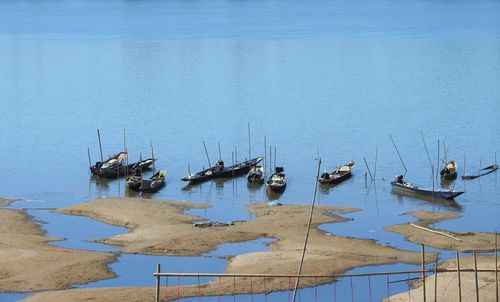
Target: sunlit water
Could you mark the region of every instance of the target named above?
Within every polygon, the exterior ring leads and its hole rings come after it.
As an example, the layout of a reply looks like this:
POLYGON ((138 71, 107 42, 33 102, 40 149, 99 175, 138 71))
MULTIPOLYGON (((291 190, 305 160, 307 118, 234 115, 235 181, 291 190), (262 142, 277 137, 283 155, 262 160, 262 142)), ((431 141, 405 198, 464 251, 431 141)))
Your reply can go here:
MULTIPOLYGON (((194 172, 208 165, 201 141, 206 141, 212 164, 219 157, 216 143, 221 142, 221 154, 226 161, 264 155, 264 135, 276 151, 278 165, 284 165, 289 184, 278 202, 308 204, 312 198, 318 151, 322 159, 322 171, 353 159, 356 163, 353 178, 338 186, 318 191, 317 204, 358 207, 362 211, 346 215, 355 220, 320 227, 337 235, 368 238, 403 249, 418 251, 419 247, 383 230, 383 226, 415 220, 400 214, 411 210, 452 211, 464 217, 440 223, 436 227, 461 231, 498 231, 499 185, 496 173, 470 182, 455 181, 451 186, 467 192, 451 204, 437 204, 391 193, 389 181, 404 170, 388 137, 394 136, 408 170, 406 178, 417 184, 432 186, 432 178, 420 131, 425 135, 432 163, 436 164, 438 138, 450 146, 448 158, 458 160, 460 176, 464 172, 463 157, 467 153, 466 170, 470 172, 495 161, 495 153, 500 151, 500 3, 496 1, 384 1, 244 2, 204 1, 180 2, 69 1, 0 1, 0 130, 1 196, 22 198, 12 208, 58 208, 101 197, 127 196, 123 181, 97 181, 89 177, 87 147, 94 162, 100 157, 95 128, 101 128, 104 156, 123 150, 123 129, 126 129, 126 144, 132 160, 151 154, 150 140, 159 159, 155 167, 169 170, 166 188, 149 198, 208 202, 210 209, 187 211, 217 221, 246 220, 256 218, 245 209, 248 204, 268 200, 264 188, 249 188, 244 178, 206 183, 188 189, 178 180, 186 174, 188 163, 194 172), (373 172, 376 146, 378 150, 376 182, 365 184, 365 156, 373 172), (251 129, 251 151, 249 155, 247 122, 251 129)), ((29 210, 50 236, 69 238, 54 245, 112 252, 114 248, 84 241, 118 234, 126 231, 84 218, 49 213, 44 210, 29 210)), ((138 281, 127 278, 132 271, 150 276, 161 258, 122 255, 111 269, 124 277, 98 282, 94 286, 137 285, 138 281), (142 271, 126 268, 148 266, 142 271)), ((214 257, 201 257, 189 262, 191 271, 223 270, 224 260, 212 268, 214 257)))

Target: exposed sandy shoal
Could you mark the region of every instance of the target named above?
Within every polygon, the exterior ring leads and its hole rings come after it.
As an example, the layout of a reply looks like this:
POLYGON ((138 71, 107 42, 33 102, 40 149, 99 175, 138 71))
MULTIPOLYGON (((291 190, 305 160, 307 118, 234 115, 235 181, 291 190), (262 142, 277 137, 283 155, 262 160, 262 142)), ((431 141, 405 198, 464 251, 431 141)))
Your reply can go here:
MULTIPOLYGON (((409 224, 404 224, 389 226, 384 229, 397 233, 398 233, 404 236, 406 240, 420 244, 446 250, 459 251, 486 251, 494 249, 495 235, 494 233, 479 232, 454 232, 437 229, 436 230, 453 236, 461 240, 461 241, 417 228, 409 224)), ((448 219, 457 218, 461 216, 452 213, 442 212, 435 212, 417 211, 404 214, 412 215, 419 220, 415 224, 428 227, 432 223, 448 219)))
MULTIPOLYGON (((448 272, 444 273, 438 273, 437 286, 437 301, 444 302, 452 302, 459 301, 458 296, 458 276, 456 272, 448 272)), ((495 277, 494 272, 490 273, 478 273, 478 284, 480 301, 485 302, 491 302, 495 301, 495 277)), ((476 301, 475 280, 474 272, 462 272, 460 273, 462 287, 461 292, 462 301, 476 301)), ((383 301, 400 302, 418 302, 423 301, 423 287, 421 282, 419 282, 419 287, 410 291, 393 296, 383 301)), ((485 257, 477 257, 478 269, 495 269, 495 259, 492 255, 485 257)), ((426 301, 434 301, 434 294, 435 274, 426 278, 426 301)), ((460 258, 460 268, 463 269, 467 268, 470 269, 474 268, 473 257, 460 258)), ((457 265, 455 259, 450 259, 437 267, 440 268, 456 269, 457 265)))
MULTIPOLYGON (((116 245, 126 252, 173 255, 198 255, 214 249, 216 245, 225 242, 239 242, 264 237, 277 239, 270 246, 272 250, 238 255, 231 258, 226 271, 230 273, 255 273, 296 274, 298 267, 309 215, 309 206, 290 205, 273 207, 263 204, 250 204, 247 209, 256 215, 256 219, 223 227, 199 228, 192 226, 192 222, 201 218, 182 214, 182 209, 201 206, 189 203, 168 202, 134 199, 102 199, 59 210, 59 212, 80 215, 86 215, 105 222, 129 227, 129 233, 101 240, 106 243, 116 245)), ((345 219, 330 212, 347 213, 358 209, 337 207, 316 207, 302 274, 329 274, 340 273, 358 266, 375 265, 394 263, 419 263, 421 254, 403 251, 377 244, 372 240, 339 237, 327 234, 317 229, 318 224, 341 222, 345 219)), ((25 301, 46 301, 50 300, 81 301, 92 299, 99 301, 118 301, 125 297, 127 301, 144 301, 154 296, 154 288, 134 288, 128 287, 117 289, 86 289, 46 292, 32 296, 25 301)), ((220 283, 217 279, 212 283, 196 287, 181 287, 182 296, 194 296, 200 291, 203 295, 228 294, 233 293, 233 280, 221 278, 220 283)), ((254 278, 251 285, 250 280, 238 279, 236 289, 238 293, 249 293, 252 287, 254 292, 264 291, 263 278, 254 278)), ((282 290, 288 288, 289 279, 266 279, 266 290, 282 290)), ((314 284, 314 278, 301 282, 302 286, 310 286, 314 284)), ((333 281, 328 278, 315 280, 320 283, 333 281)), ((429 254, 427 258, 433 261, 433 255, 429 254)), ((151 273, 156 269, 152 266, 151 273)))
POLYGON ((5 207, 11 205, 15 200, 16 199, 12 199, 0 198, 0 207, 5 207))
POLYGON ((116 259, 113 254, 90 252, 65 249, 49 245, 48 241, 61 240, 57 238, 51 238, 44 236, 44 232, 31 219, 25 212, 16 210, 0 209, 0 257, 0 291, 19 292, 58 289, 64 289, 76 284, 80 284, 115 276, 107 270, 107 265, 116 259))

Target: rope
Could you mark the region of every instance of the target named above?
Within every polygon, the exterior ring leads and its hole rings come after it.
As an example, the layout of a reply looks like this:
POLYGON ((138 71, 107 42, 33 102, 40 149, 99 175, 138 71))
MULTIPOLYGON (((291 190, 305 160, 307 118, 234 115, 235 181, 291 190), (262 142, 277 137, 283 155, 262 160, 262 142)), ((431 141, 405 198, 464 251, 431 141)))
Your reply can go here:
MULTIPOLYGON (((318 158, 318 164, 316 177, 315 181, 315 185, 314 192, 312 200, 311 207, 308 224, 307 230, 304 242, 304 245, 302 253, 299 267, 297 275, 301 276, 303 263, 306 251, 308 239, 309 234, 312 222, 313 213, 316 196, 317 192, 319 175, 320 171, 321 162, 321 158, 318 158)), ((292 302, 295 302, 295 300, 297 289, 299 285, 299 282, 300 278, 296 279, 295 287, 294 289, 292 302)))

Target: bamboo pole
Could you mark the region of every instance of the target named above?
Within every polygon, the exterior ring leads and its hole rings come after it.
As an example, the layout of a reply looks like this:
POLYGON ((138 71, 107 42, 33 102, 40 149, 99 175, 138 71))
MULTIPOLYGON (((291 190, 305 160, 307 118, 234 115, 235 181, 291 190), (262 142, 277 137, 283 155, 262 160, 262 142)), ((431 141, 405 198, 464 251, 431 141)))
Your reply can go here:
POLYGON ((221 155, 220 143, 218 141, 217 145, 218 143, 218 148, 219 160, 222 160, 221 155))
POLYGON ((401 162, 405 170, 404 176, 406 175, 407 171, 406 165, 405 165, 403 160, 397 147, 391 135, 389 136, 394 147, 401 162))
POLYGON ((274 147, 274 169, 276 169, 276 147, 274 147))
POLYGON ((436 169, 435 180, 436 178, 436 183, 438 183, 439 168, 440 164, 440 141, 438 138, 438 151, 437 158, 436 169))
POLYGON ((235 144, 235 163, 238 163, 237 156, 237 147, 235 144))
POLYGON ((156 302, 160 302, 160 264, 157 264, 157 270, 156 287, 156 302))
MULTIPOLYGON (((496 231, 495 233, 495 273, 496 291, 496 302, 499 302, 499 288, 498 271, 498 245, 497 243, 498 239, 498 235, 496 231)), ((496 153, 495 154, 496 156, 496 153)), ((496 161, 496 158, 495 159, 496 161)))
POLYGON ((438 259, 437 255, 435 260, 434 275, 434 302, 437 302, 437 284, 438 274, 437 270, 438 264, 438 259))
POLYGON ((422 265, 421 263, 422 272, 421 274, 423 286, 423 301, 426 302, 426 291, 425 272, 425 248, 424 244, 421 244, 421 251, 422 265))
POLYGON ((207 159, 207 160, 209 164, 209 168, 210 168, 212 167, 208 153, 205 142, 203 140, 203 144, 207 159))
POLYGON ((90 153, 89 148, 87 148, 88 158, 89 163, 89 167, 91 167, 92 166, 90 153))
POLYGON ((374 167, 373 180, 377 179, 376 178, 377 167, 378 153, 378 146, 376 147, 375 160, 374 167))
POLYGON ((426 231, 430 232, 444 236, 451 238, 460 242, 462 241, 462 240, 458 238, 440 231, 432 230, 432 229, 417 225, 413 223, 410 223, 410 225, 416 228, 426 231))
POLYGON ((458 284, 458 301, 460 302, 462 301, 461 296, 461 281, 460 266, 460 262, 459 253, 457 250, 456 255, 457 268, 458 284))
POLYGON ((103 162, 103 154, 101 140, 100 134, 100 130, 98 129, 97 128, 98 139, 99 143, 100 153, 101 162, 103 162))
MULTIPOLYGON (((308 238, 312 222, 314 208, 317 192, 319 175, 320 171, 321 163, 321 158, 318 158, 318 162, 317 173, 315 181, 315 186, 312 200, 310 212, 307 229, 305 237, 303 249, 297 275, 301 275, 304 260, 307 246, 308 238)), ((292 302, 295 302, 296 298, 296 295, 299 284, 300 278, 297 278, 296 281, 294 289, 292 302)))
POLYGON ((250 128, 250 124, 248 121, 248 140, 249 152, 248 150, 249 154, 249 159, 251 159, 251 141, 250 128))
POLYGON ((367 169, 371 179, 372 182, 374 178, 373 177, 367 162, 365 157, 363 157, 365 165, 367 169))
POLYGON ((432 193, 433 198, 433 202, 435 202, 435 185, 434 172, 434 168, 432 164, 432 163, 428 150, 424 137, 422 129, 421 131, 421 135, 424 146, 428 159, 431 170, 432 176, 433 194, 432 193))
POLYGON ((263 176, 265 180, 265 176, 267 165, 267 139, 265 135, 264 137, 264 150, 265 148, 264 157, 264 164, 263 166, 264 176, 263 176))
POLYGON ((154 150, 152 142, 152 140, 150 140, 151 151, 151 155, 153 162, 153 171, 154 173, 156 171, 155 164, 154 158, 155 160, 154 154, 154 150))
POLYGON ((269 166, 270 170, 270 174, 272 174, 273 173, 272 168, 272 148, 273 147, 269 146, 269 155, 270 159, 269 162, 270 166, 269 164, 270 168, 269 166))
POLYGON ((477 261, 476 252, 473 252, 474 264, 475 282, 476 301, 477 302, 479 302, 479 293, 478 278, 477 265, 477 261))

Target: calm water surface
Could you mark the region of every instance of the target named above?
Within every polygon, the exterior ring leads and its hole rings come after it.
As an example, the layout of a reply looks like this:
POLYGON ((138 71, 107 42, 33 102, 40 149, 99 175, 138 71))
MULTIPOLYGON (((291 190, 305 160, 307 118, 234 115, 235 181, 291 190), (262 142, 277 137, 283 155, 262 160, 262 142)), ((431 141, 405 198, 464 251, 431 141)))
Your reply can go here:
MULTIPOLYGON (((219 221, 255 218, 245 210, 249 203, 269 200, 263 188, 248 188, 245 179, 206 183, 189 189, 178 180, 186 174, 188 163, 193 171, 208 166, 201 141, 206 141, 212 162, 218 159, 217 142, 221 143, 222 158, 229 164, 236 151, 238 160, 264 154, 264 135, 277 152, 277 163, 284 166, 290 183, 279 202, 309 204, 314 186, 318 149, 323 162, 322 171, 351 160, 356 161, 355 177, 339 186, 319 190, 318 204, 359 207, 362 211, 347 215, 355 220, 346 223, 322 226, 326 231, 341 235, 376 239, 381 243, 416 251, 419 247, 383 230, 383 226, 415 220, 401 214, 411 210, 452 211, 464 217, 440 223, 438 227, 455 230, 492 231, 500 229, 498 221, 500 188, 496 173, 465 183, 457 181, 451 186, 467 192, 451 204, 437 204, 391 194, 389 180, 404 171, 387 136, 393 135, 408 168, 407 178, 417 184, 432 186, 432 176, 419 132, 424 131, 433 164, 437 161, 437 139, 444 140, 450 147, 447 158, 459 160, 459 174, 463 174, 463 156, 467 154, 466 170, 470 172, 495 161, 495 152, 500 152, 500 3, 496 1, 316 1, 310 2, 148 1, 4 1, 0 2, 0 129, 1 196, 22 198, 12 208, 59 208, 105 196, 128 196, 122 181, 101 182, 91 179, 88 169, 87 147, 94 162, 99 155, 95 128, 101 128, 105 156, 123 150, 123 128, 131 160, 150 154, 150 139, 158 160, 157 167, 168 169, 167 187, 150 198, 207 202, 212 208, 188 212, 219 221), (377 182, 365 186, 363 156, 373 168, 378 145, 377 182), (249 155, 247 123, 251 122, 251 151, 249 155)), ((69 238, 56 244, 75 248, 111 251, 109 247, 83 241, 125 231, 85 219, 40 211, 29 211, 52 236, 69 238), (71 227, 83 223, 88 230, 71 227)), ((145 258, 122 255, 116 265, 124 267, 143 263, 145 258)), ((210 267, 211 259, 200 257, 190 268, 201 271, 210 267)), ((115 268, 123 278, 112 286, 136 284, 125 275, 134 272, 115 268)), ((150 273, 160 258, 148 260, 150 273)))

